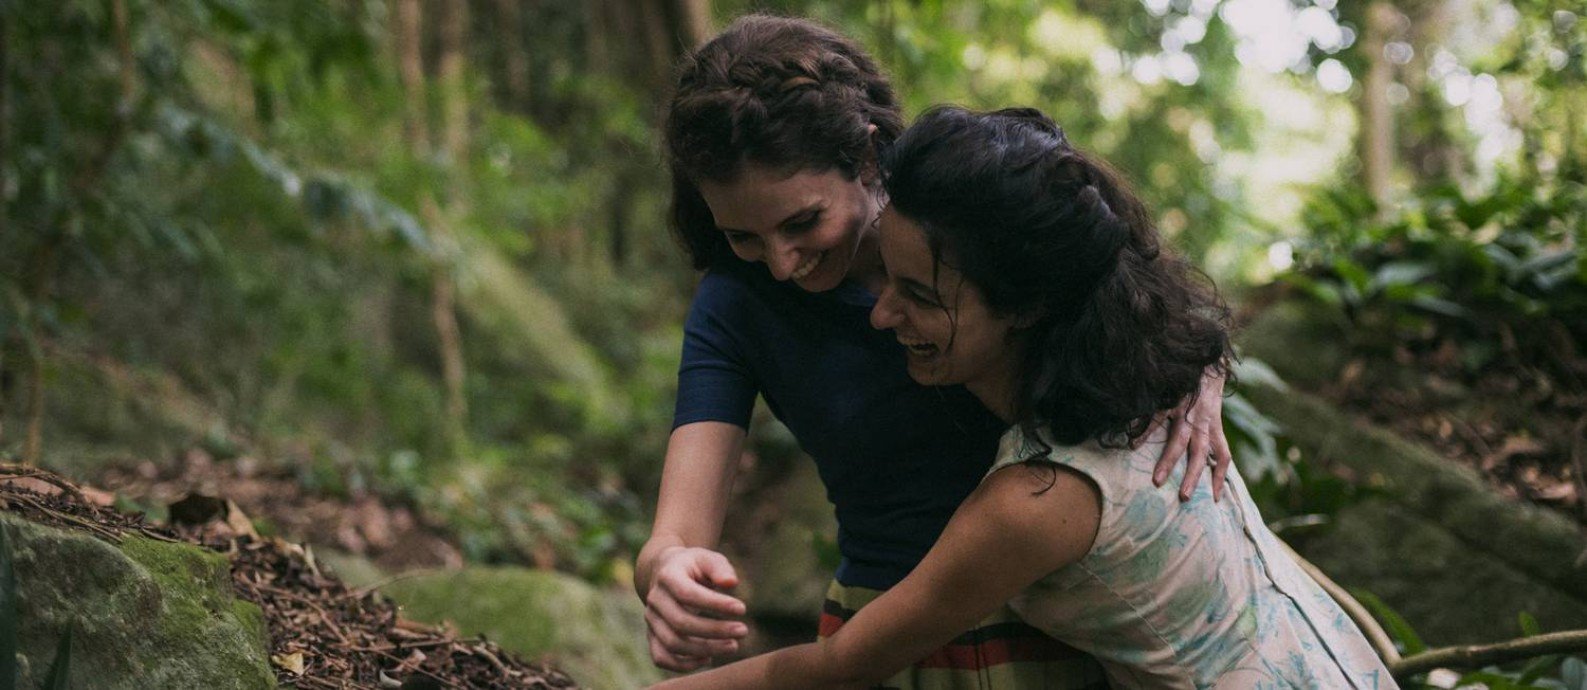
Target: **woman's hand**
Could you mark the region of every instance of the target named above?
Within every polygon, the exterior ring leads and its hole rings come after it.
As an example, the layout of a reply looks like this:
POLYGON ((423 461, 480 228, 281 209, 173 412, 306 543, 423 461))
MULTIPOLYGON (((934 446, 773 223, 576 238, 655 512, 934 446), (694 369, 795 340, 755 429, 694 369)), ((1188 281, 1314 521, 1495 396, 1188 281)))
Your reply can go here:
POLYGON ((737 652, 740 640, 748 634, 748 627, 740 620, 746 613, 745 603, 718 590, 730 590, 738 584, 737 574, 725 556, 709 549, 674 546, 661 551, 657 556, 651 587, 644 598, 650 650, 653 662, 658 666, 671 671, 684 672, 695 670, 709 663, 712 657, 737 652))
POLYGON ((1168 415, 1171 422, 1168 441, 1155 468, 1153 476, 1154 484, 1160 486, 1166 481, 1175 463, 1184 457, 1187 467, 1179 491, 1180 501, 1189 501, 1205 468, 1212 466, 1212 493, 1215 501, 1221 498, 1226 477, 1232 458, 1221 417, 1224 385, 1224 376, 1209 368, 1203 377, 1200 392, 1194 399, 1194 405, 1188 400, 1168 415))

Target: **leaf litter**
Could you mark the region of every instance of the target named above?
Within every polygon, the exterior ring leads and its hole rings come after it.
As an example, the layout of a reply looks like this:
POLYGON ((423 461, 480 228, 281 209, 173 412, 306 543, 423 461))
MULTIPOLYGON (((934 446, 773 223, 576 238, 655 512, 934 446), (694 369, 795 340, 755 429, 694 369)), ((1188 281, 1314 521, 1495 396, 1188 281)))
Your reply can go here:
POLYGON ((53 473, 28 466, 0 465, 0 510, 11 511, 37 523, 89 533, 110 543, 119 543, 125 534, 134 534, 162 541, 195 544, 228 556, 235 595, 262 608, 269 633, 269 656, 279 684, 302 689, 398 689, 461 688, 533 690, 575 688, 575 682, 557 670, 523 661, 484 638, 465 638, 449 627, 429 625, 402 618, 394 602, 369 589, 352 588, 319 567, 310 548, 275 537, 261 537, 234 501, 194 494, 171 505, 171 525, 152 524, 143 514, 123 513, 109 507, 109 493, 77 485, 53 473))

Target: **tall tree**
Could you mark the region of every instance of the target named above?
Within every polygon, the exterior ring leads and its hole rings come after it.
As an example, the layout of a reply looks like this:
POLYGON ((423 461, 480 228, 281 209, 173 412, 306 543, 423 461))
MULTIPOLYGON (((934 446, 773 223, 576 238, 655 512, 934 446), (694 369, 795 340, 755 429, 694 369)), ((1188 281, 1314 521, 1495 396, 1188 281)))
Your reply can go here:
POLYGON ((399 72, 404 89, 405 100, 404 119, 405 137, 415 154, 422 157, 429 154, 429 142, 427 108, 424 87, 425 82, 423 60, 422 8, 420 0, 394 0, 394 30, 399 72))
POLYGON ((1385 51, 1397 32, 1403 16, 1391 3, 1384 0, 1375 0, 1367 6, 1361 48, 1367 67, 1361 97, 1358 102, 1359 116, 1359 155, 1362 166, 1362 178, 1369 195, 1377 204, 1381 213, 1386 211, 1392 194, 1391 179, 1393 171, 1395 150, 1393 109, 1389 94, 1394 81, 1394 65, 1385 51))
MULTIPOLYGON (((466 377, 460 332, 456 315, 456 283, 452 272, 458 247, 449 214, 436 199, 434 191, 427 186, 418 193, 419 211, 437 246, 431 270, 431 315, 437 338, 446 395, 446 426, 448 440, 455 452, 465 440, 467 409, 464 386, 466 377)), ((468 19, 466 2, 441 3, 439 73, 442 121, 438 156, 452 166, 467 155, 467 109, 463 91, 465 63, 462 47, 468 19)), ((414 155, 424 161, 431 158, 426 80, 423 68, 423 10, 420 0, 396 0, 395 29, 399 66, 406 99, 405 132, 414 155)), ((451 175, 454 197, 460 193, 458 175, 451 175)))
POLYGON ((509 110, 523 114, 528 113, 530 97, 530 63, 523 39, 523 0, 495 0, 497 37, 504 67, 504 89, 509 110))
MULTIPOLYGON (((4 190, 7 186, 5 161, 9 161, 9 123, 10 117, 6 95, 8 91, 10 14, 6 5, 0 5, 0 246, 4 246, 8 239, 10 210, 4 190)), ((4 425, 7 412, 7 401, 9 397, 9 379, 5 359, 11 340, 9 329, 0 329, 0 444, 4 443, 4 425)))
POLYGON ((440 263, 434 277, 433 306, 435 324, 439 336, 450 429, 454 441, 462 441, 466 432, 467 406, 465 385, 466 373, 457 318, 455 268, 458 245, 452 223, 466 215, 466 190, 463 185, 469 148, 467 96, 465 82, 466 58, 466 37, 469 24, 467 2, 443 2, 438 4, 443 14, 440 21, 439 88, 442 114, 441 155, 452 172, 445 177, 449 180, 448 208, 438 208, 431 198, 424 212, 443 244, 440 263))

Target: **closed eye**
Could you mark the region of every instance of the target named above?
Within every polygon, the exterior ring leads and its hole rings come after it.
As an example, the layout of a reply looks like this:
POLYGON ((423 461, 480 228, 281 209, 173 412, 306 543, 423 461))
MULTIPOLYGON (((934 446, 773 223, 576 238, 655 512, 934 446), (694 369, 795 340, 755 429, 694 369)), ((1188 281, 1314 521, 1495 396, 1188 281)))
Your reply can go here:
POLYGON ((786 220, 781 226, 785 233, 796 234, 806 232, 818 225, 821 218, 821 213, 817 211, 786 220))
POLYGON ((901 287, 901 292, 910 300, 919 304, 931 307, 937 307, 941 306, 941 302, 934 293, 912 282, 906 282, 901 287))

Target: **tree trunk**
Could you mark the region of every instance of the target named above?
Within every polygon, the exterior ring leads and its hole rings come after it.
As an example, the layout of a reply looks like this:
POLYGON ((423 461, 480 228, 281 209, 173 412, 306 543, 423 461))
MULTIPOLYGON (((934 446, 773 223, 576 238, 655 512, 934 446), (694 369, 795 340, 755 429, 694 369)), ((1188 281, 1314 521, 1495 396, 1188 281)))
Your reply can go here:
POLYGON ((1391 180, 1394 162, 1393 113, 1388 94, 1393 81, 1394 66, 1384 54, 1400 14, 1390 3, 1379 0, 1368 6, 1362 48, 1368 67, 1360 102, 1359 141, 1363 181, 1370 196, 1378 206, 1380 215, 1387 212, 1392 193, 1391 180))
POLYGON ((451 272, 443 265, 437 267, 432 278, 432 316, 438 336, 446 395, 446 406, 449 436, 455 450, 465 438, 467 426, 466 373, 462 351, 461 335, 456 316, 455 284, 451 272))
POLYGON ((711 38, 713 31, 711 20, 710 0, 672 0, 673 13, 677 36, 681 39, 683 48, 690 50, 697 48, 711 38))
POLYGON ((1450 129, 1455 121, 1449 117, 1449 109, 1440 92, 1439 85, 1428 77, 1435 47, 1448 45, 1450 31, 1455 23, 1450 3, 1445 0, 1421 0, 1413 3, 1401 3, 1400 8, 1406 15, 1410 29, 1406 38, 1414 48, 1414 58, 1399 71, 1409 93, 1409 99, 1402 109, 1398 146, 1398 160, 1410 169, 1419 186, 1428 187, 1459 181, 1466 173, 1466 158, 1458 139, 1459 133, 1450 129))
POLYGON ((422 21, 420 0, 394 0, 394 32, 400 79, 404 87, 406 106, 404 110, 404 133, 409 145, 418 156, 427 155, 429 149, 427 117, 422 50, 422 21))
POLYGON ((432 225, 443 250, 433 276, 433 316, 439 340, 450 433, 455 450, 465 438, 467 424, 466 373, 460 332, 456 315, 456 292, 452 268, 457 263, 458 245, 452 226, 452 220, 466 216, 466 190, 461 183, 465 176, 469 149, 468 130, 468 108, 465 79, 466 63, 465 45, 468 28, 468 6, 466 2, 442 2, 438 70, 442 117, 442 153, 452 171, 448 178, 451 182, 446 208, 438 208, 433 201, 427 204, 432 225))
POLYGON ((612 266, 619 270, 628 263, 630 251, 628 220, 631 205, 629 200, 634 198, 635 171, 626 166, 614 173, 612 193, 608 199, 609 217, 609 256, 612 266))
MULTIPOLYGON (((457 245, 446 214, 437 202, 433 190, 423 189, 419 194, 420 215, 436 246, 431 272, 432 321, 436 332, 446 403, 445 429, 449 449, 456 453, 465 439, 467 410, 464 389, 465 374, 459 329, 456 317, 455 290, 450 268, 455 264, 457 245)), ((421 0, 396 0, 395 42, 407 106, 404 120, 406 136, 415 156, 424 157, 430 151, 425 77, 421 50, 423 33, 421 0)), ((446 2, 442 8, 440 71, 443 123, 440 143, 443 158, 454 163, 459 157, 466 156, 466 103, 454 103, 460 98, 465 65, 460 47, 467 28, 466 3, 446 2)))
POLYGON ((29 297, 33 313, 29 317, 33 322, 24 336, 27 340, 30 357, 30 372, 28 394, 28 418, 22 458, 24 464, 38 465, 42 453, 43 437, 43 422, 46 402, 45 357, 43 339, 38 331, 40 322, 36 315, 39 308, 52 299, 52 284, 58 256, 57 248, 63 233, 57 232, 43 247, 38 257, 29 297))
POLYGON ((508 110, 523 114, 529 113, 531 76, 529 61, 523 39, 522 0, 496 0, 498 39, 503 56, 505 90, 508 110))
POLYGON ((42 451, 44 406, 45 402, 44 360, 41 346, 36 346, 34 354, 31 359, 28 406, 29 414, 22 458, 23 464, 38 465, 42 451))
MULTIPOLYGON (((3 191, 6 187, 5 171, 7 167, 9 148, 9 123, 10 119, 6 94, 8 85, 9 59, 9 14, 0 9, 0 245, 6 241, 9 225, 9 214, 3 191)), ((0 413, 3 413, 3 397, 0 397, 0 413)), ((0 338, 0 349, 5 342, 0 338)), ((4 414, 0 414, 1 421, 4 414)))
MULTIPOLYGON (((6 186, 5 170, 8 166, 9 122, 10 118, 6 96, 9 70, 9 14, 0 9, 0 246, 4 246, 7 238, 9 225, 9 208, 5 201, 4 190, 6 186)), ((5 367, 5 355, 12 338, 8 334, 0 334, 0 447, 3 447, 5 437, 4 430, 9 394, 9 379, 5 367)))
POLYGON ((443 14, 440 25, 440 53, 438 63, 438 77, 442 111, 442 151, 455 167, 466 159, 468 141, 467 136, 468 106, 465 79, 465 72, 467 55, 465 46, 469 25, 468 3, 461 1, 445 1, 438 4, 443 14))

